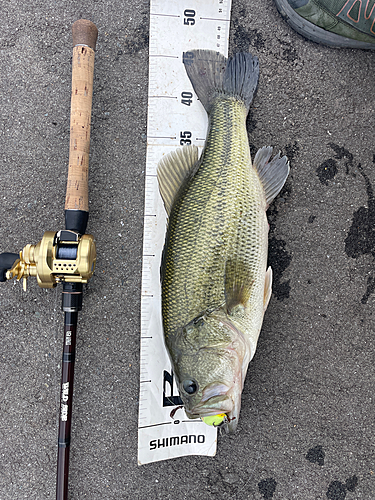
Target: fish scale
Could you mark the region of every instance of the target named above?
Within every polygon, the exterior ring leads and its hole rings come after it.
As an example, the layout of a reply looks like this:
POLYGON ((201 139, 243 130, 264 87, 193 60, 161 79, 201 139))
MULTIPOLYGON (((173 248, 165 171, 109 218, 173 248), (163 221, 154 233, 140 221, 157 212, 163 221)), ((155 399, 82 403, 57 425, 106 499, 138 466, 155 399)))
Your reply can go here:
POLYGON ((246 262, 254 282, 254 295, 263 287, 267 253, 267 223, 265 213, 266 202, 263 189, 258 176, 251 164, 246 126, 246 110, 243 103, 232 99, 217 99, 211 111, 207 141, 197 173, 181 191, 172 209, 169 224, 170 233, 166 247, 162 286, 162 298, 165 335, 167 339, 170 332, 182 327, 203 312, 219 307, 225 303, 224 277, 226 260, 232 259, 246 262))

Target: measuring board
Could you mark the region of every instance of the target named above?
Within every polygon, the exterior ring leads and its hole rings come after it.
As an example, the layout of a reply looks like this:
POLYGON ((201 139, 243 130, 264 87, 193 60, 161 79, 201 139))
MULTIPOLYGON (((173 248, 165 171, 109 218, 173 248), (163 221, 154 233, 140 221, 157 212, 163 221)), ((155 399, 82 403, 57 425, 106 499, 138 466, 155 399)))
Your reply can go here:
POLYGON ((209 49, 217 51, 227 56, 230 24, 231 0, 190 0, 186 3, 180 0, 151 0, 150 14, 149 84, 144 230, 141 311, 140 401, 139 405, 138 464, 143 464, 186 455, 216 455, 217 429, 208 426, 199 419, 189 421, 183 409, 178 409, 172 419, 171 411, 182 403, 178 395, 170 360, 164 344, 161 311, 160 265, 166 229, 166 213, 159 193, 156 173, 158 163, 163 156, 183 145, 194 144, 203 149, 207 130, 207 114, 195 94, 182 62, 183 52, 195 49, 209 49))

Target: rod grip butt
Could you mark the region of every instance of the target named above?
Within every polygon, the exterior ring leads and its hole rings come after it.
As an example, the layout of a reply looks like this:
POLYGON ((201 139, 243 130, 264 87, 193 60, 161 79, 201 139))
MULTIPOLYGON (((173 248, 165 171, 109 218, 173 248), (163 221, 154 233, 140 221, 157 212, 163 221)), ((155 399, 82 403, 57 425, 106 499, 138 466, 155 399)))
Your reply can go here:
POLYGON ((72 27, 73 37, 73 48, 77 45, 87 45, 95 51, 97 38, 98 34, 98 30, 95 24, 88 20, 84 19, 80 19, 75 22, 72 27))

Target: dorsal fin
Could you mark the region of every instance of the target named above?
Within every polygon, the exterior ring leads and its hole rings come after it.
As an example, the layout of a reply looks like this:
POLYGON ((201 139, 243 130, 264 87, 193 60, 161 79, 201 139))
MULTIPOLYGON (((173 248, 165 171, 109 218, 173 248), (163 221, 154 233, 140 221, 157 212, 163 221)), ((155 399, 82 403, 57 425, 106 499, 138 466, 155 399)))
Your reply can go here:
POLYGON ((163 200, 168 217, 175 198, 181 186, 198 161, 198 148, 193 145, 189 145, 172 152, 168 154, 160 160, 157 170, 157 175, 160 193, 163 200))
POLYGON ((269 162, 273 149, 272 147, 262 147, 256 154, 254 161, 254 167, 257 171, 265 191, 267 204, 269 205, 281 190, 284 185, 289 173, 289 163, 286 156, 280 158, 280 152, 269 162))

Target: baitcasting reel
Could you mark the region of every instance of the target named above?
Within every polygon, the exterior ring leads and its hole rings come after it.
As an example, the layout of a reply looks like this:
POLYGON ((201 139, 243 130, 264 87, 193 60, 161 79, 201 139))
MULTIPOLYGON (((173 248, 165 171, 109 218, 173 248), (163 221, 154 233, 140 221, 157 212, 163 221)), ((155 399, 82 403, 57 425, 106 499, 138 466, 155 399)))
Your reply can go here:
POLYGON ((52 231, 45 232, 41 241, 35 245, 27 244, 19 254, 7 253, 0 254, 0 282, 15 278, 19 281, 23 277, 23 287, 26 292, 27 277, 32 276, 37 278, 38 285, 43 288, 53 288, 60 282, 81 283, 87 283, 93 274, 96 261, 96 249, 94 237, 88 234, 81 235, 74 231, 62 230, 56 233, 52 231))

